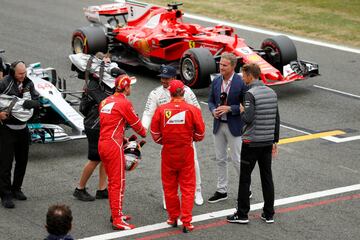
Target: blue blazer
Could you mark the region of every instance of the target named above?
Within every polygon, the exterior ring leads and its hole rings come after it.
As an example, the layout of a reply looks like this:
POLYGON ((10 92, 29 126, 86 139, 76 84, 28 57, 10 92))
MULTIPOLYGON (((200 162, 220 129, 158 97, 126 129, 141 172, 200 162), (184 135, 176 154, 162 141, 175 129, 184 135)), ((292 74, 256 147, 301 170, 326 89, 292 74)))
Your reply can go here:
MULTIPOLYGON (((233 136, 241 136, 242 134, 243 121, 241 120, 240 113, 240 103, 242 102, 246 92, 248 89, 241 77, 236 72, 233 77, 227 98, 227 103, 231 108, 231 112, 227 113, 227 123, 230 131, 233 136)), ((208 106, 210 111, 213 112, 220 104, 220 96, 221 92, 222 76, 220 75, 214 79, 210 88, 210 93, 208 101, 208 106)), ((215 118, 214 117, 213 126, 213 133, 216 134, 219 128, 220 124, 220 120, 215 118)))

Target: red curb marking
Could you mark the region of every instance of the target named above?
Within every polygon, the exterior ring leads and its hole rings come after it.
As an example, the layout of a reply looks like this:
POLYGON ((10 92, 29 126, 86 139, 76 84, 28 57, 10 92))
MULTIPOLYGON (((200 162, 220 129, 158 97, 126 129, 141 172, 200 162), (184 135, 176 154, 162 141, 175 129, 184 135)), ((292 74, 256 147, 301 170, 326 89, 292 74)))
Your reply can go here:
MULTIPOLYGON (((276 209, 276 213, 283 213, 301 210, 304 209, 319 206, 325 205, 341 201, 351 200, 360 198, 360 194, 355 194, 353 195, 345 196, 332 199, 325 200, 311 203, 307 203, 291 207, 286 208, 282 208, 276 209)), ((142 238, 138 238, 135 240, 149 240, 162 238, 180 234, 183 232, 179 229, 151 235, 142 238)), ((220 220, 218 221, 206 224, 199 225, 195 225, 195 229, 193 231, 201 230, 210 228, 215 227, 222 226, 227 224, 229 223, 225 220, 220 220)), ((249 214, 249 218, 251 219, 255 219, 260 218, 260 214, 259 213, 255 214, 249 214)))

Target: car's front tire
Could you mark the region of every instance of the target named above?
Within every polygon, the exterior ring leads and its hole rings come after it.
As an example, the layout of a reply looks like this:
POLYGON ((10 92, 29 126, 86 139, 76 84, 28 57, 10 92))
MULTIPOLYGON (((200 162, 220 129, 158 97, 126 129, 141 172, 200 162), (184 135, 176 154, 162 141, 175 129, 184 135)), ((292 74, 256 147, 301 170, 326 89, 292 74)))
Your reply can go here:
POLYGON ((279 70, 282 71, 283 67, 284 66, 288 64, 292 61, 297 60, 297 51, 295 46, 292 40, 286 36, 282 35, 278 35, 280 36, 276 36, 268 38, 263 41, 261 45, 261 49, 262 49, 267 53, 265 61, 266 60, 272 65, 279 70))
POLYGON ((78 29, 73 32, 72 41, 72 49, 74 53, 94 54, 98 52, 102 52, 106 53, 108 50, 107 38, 104 31, 101 27, 95 26, 86 26, 88 27, 83 27, 78 29))

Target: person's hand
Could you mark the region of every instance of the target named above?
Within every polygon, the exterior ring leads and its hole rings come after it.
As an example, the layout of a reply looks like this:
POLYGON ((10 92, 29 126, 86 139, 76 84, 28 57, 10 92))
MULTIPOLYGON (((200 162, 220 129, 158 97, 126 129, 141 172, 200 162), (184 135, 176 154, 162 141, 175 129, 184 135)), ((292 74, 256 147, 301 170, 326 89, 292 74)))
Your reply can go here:
POLYGON ((226 105, 222 105, 218 107, 217 107, 215 111, 215 113, 219 118, 222 115, 227 113, 231 111, 231 107, 226 105))
POLYGON ((241 104, 240 105, 240 113, 243 113, 245 110, 244 106, 241 104))
POLYGON ((220 117, 217 112, 216 109, 212 111, 212 114, 214 118, 218 119, 220 117))
POLYGON ((276 143, 275 142, 272 146, 272 157, 275 158, 278 156, 278 148, 276 143))
POLYGON ((0 120, 4 120, 8 118, 8 116, 7 112, 0 112, 0 120))

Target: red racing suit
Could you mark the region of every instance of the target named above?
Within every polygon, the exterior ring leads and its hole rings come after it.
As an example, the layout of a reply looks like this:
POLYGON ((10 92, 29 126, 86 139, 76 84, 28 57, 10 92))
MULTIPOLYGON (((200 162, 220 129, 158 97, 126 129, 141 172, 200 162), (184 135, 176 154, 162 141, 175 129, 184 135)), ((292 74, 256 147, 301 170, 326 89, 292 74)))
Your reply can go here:
POLYGON ((106 171, 108 178, 108 184, 109 200, 112 216, 114 221, 122 216, 122 205, 125 188, 125 161, 123 145, 124 132, 126 123, 128 123, 133 129, 136 132, 143 137, 146 137, 146 132, 134 110, 131 103, 123 93, 116 93, 108 97, 102 101, 99 107, 100 119, 99 153, 106 171))
POLYGON ((195 179, 194 156, 194 151, 192 145, 192 141, 200 141, 204 138, 205 130, 205 125, 202 117, 201 110, 194 106, 187 103, 182 99, 172 99, 170 103, 165 104, 158 107, 152 119, 150 130, 153 138, 156 143, 163 145, 161 154, 162 158, 161 167, 161 174, 164 193, 169 219, 174 220, 181 216, 182 223, 190 223, 192 219, 192 210, 194 201, 196 180, 195 179), (179 185, 181 193, 181 205, 178 195, 178 189, 179 185))

